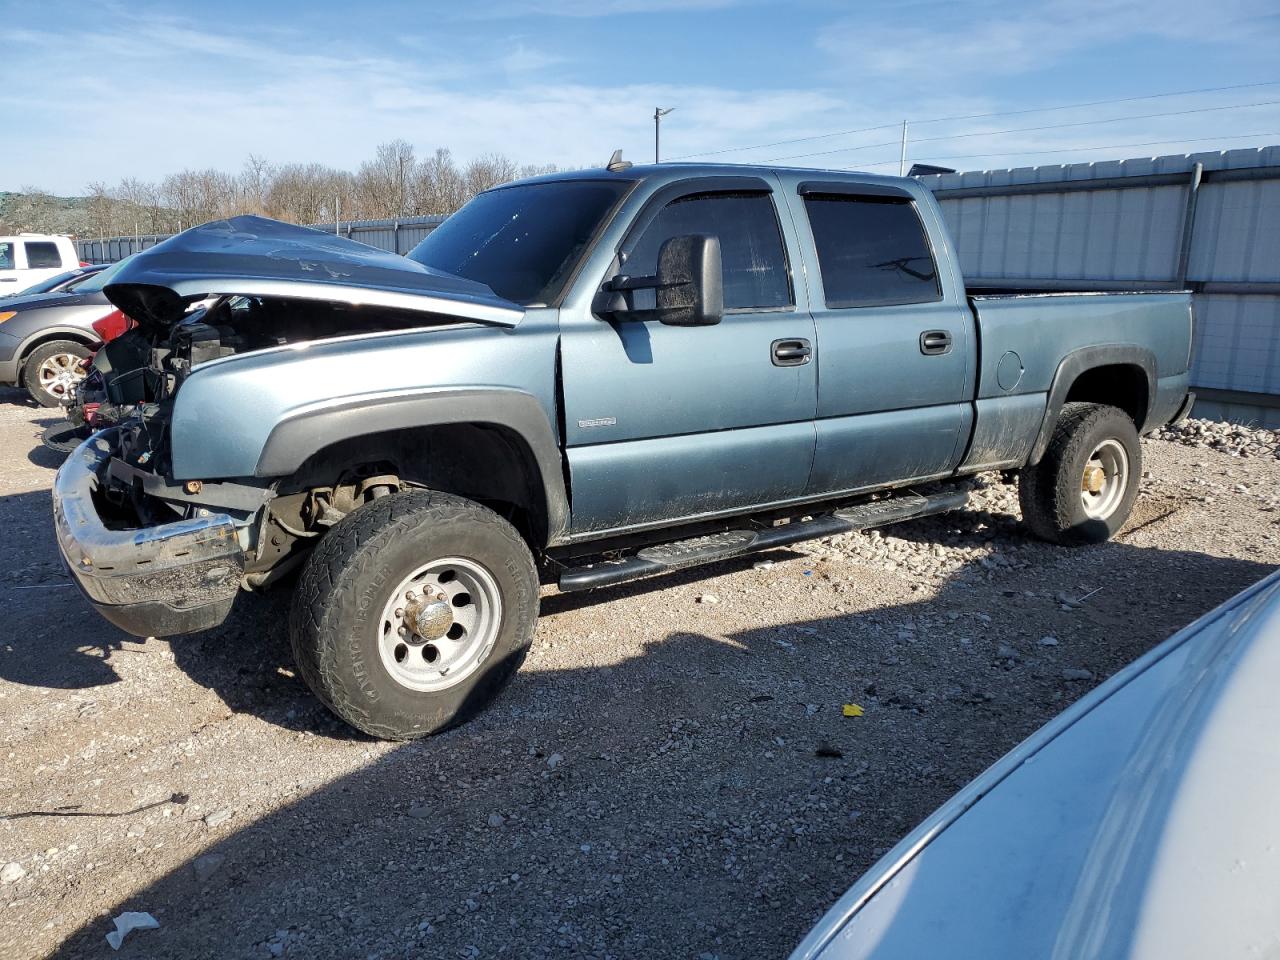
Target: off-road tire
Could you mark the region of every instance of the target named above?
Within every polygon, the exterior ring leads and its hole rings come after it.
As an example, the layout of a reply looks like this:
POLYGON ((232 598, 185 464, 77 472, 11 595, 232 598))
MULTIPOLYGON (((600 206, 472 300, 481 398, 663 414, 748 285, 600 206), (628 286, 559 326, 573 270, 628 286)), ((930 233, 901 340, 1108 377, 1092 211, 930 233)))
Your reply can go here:
POLYGON ((23 366, 23 385, 30 395, 40 406, 48 408, 58 407, 66 397, 59 396, 48 391, 41 385, 39 377, 40 368, 48 359, 64 354, 83 360, 93 354, 89 348, 79 342, 68 340, 59 340, 40 345, 27 356, 23 366))
POLYGON ((1118 532, 1128 518, 1137 495, 1142 470, 1141 445, 1134 423, 1124 411, 1109 405, 1073 402, 1064 405, 1044 455, 1036 466, 1024 468, 1019 475, 1019 499, 1024 522, 1037 537, 1063 546, 1105 542, 1118 532), (1106 440, 1114 440, 1123 447, 1128 462, 1124 489, 1116 504, 1105 517, 1091 517, 1086 512, 1081 499, 1082 477, 1092 455, 1106 440))
POLYGON ((482 505, 453 495, 426 491, 394 494, 374 500, 347 515, 317 544, 306 562, 294 592, 290 621, 291 646, 301 675, 318 698, 343 720, 365 733, 381 739, 406 740, 432 734, 468 720, 489 704, 520 667, 531 644, 538 611, 538 577, 531 551, 512 525, 482 505), (495 642, 478 668, 454 686, 438 692, 417 691, 399 683, 384 665, 378 648, 381 613, 392 592, 415 565, 442 557, 462 557, 484 566, 496 582, 502 609, 495 642))

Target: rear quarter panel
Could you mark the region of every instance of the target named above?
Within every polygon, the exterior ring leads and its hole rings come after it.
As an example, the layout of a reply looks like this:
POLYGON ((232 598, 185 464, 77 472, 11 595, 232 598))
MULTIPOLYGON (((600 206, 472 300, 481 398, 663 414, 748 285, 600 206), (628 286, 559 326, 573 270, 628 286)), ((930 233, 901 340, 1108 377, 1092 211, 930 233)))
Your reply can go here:
POLYGON ((1024 465, 1031 455, 1060 365, 1074 352, 1097 347, 1135 348, 1151 356, 1157 381, 1153 386, 1151 415, 1157 418, 1170 414, 1186 393, 1191 339, 1191 302, 1188 294, 1083 294, 1018 295, 974 298, 980 342, 974 433, 961 470, 966 473, 1024 465))
POLYGON ((1060 362, 1071 352, 1085 347, 1110 344, 1133 345, 1149 350, 1154 356, 1159 378, 1187 373, 1191 338, 1190 294, 1107 294, 1052 294, 974 298, 982 346, 977 395, 978 399, 1048 392, 1060 362), (998 368, 1008 352, 1016 353, 1022 368, 1021 381, 1010 390, 1001 386, 998 368))

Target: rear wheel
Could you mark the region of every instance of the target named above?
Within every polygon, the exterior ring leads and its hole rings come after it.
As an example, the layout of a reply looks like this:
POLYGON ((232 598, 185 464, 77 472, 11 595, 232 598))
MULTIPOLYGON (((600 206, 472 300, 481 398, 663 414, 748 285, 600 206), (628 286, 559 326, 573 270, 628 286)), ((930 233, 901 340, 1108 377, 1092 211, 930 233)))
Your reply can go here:
POLYGON ((25 388, 36 402, 45 407, 55 407, 71 399, 75 387, 86 375, 81 362, 92 355, 88 347, 74 341, 62 340, 40 345, 29 355, 25 363, 23 375, 25 388))
POLYGON ((1041 539, 1066 545, 1103 542, 1115 534, 1127 520, 1136 497, 1142 468, 1141 446, 1133 420, 1119 408, 1098 404, 1070 403, 1064 406, 1041 463, 1021 471, 1019 494, 1024 523, 1041 539))
POLYGON ((495 513, 471 501, 434 491, 386 496, 355 510, 322 539, 307 561, 295 592, 290 631, 295 658, 306 683, 337 715, 365 733, 385 739, 410 739, 441 731, 476 714, 492 700, 518 669, 532 640, 538 605, 538 580, 532 554, 515 529, 495 513))

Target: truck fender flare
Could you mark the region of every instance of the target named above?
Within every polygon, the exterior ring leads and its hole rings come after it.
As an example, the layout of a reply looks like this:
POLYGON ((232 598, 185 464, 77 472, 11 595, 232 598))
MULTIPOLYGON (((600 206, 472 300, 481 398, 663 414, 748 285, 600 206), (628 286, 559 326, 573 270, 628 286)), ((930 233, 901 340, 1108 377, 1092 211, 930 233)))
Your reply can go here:
MULTIPOLYGON (((1028 461, 1029 467, 1038 464, 1045 453, 1069 391, 1079 376, 1091 369, 1107 366, 1120 365, 1134 366, 1143 370, 1146 380, 1148 417, 1155 406, 1157 375, 1156 359, 1152 351, 1136 344, 1104 344, 1080 348, 1067 354, 1058 365, 1049 390, 1045 413, 1028 461)), ((1144 424, 1135 424, 1141 434, 1144 424)))
POLYGON ((537 466, 547 514, 548 541, 553 544, 563 537, 569 525, 569 509, 559 444, 554 429, 541 403, 531 394, 511 388, 487 387, 428 390, 408 394, 363 396, 295 411, 276 424, 271 430, 256 465, 255 476, 265 478, 290 476, 312 455, 334 443, 371 434, 429 426, 464 423, 493 425, 514 431, 528 445, 537 466))

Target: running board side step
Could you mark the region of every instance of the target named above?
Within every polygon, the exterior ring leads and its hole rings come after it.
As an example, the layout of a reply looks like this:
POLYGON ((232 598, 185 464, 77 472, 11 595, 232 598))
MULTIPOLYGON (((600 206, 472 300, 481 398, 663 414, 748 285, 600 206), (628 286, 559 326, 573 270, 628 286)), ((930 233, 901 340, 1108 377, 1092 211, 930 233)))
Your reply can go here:
POLYGON ((923 495, 911 491, 886 499, 867 502, 769 528, 731 530, 643 548, 629 557, 565 569, 558 579, 559 590, 566 593, 613 585, 746 554, 777 548, 799 542, 867 529, 962 508, 968 501, 968 491, 960 491, 923 495))

